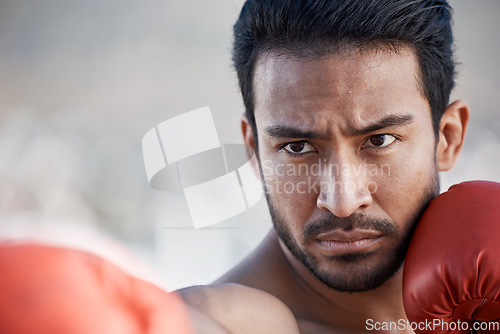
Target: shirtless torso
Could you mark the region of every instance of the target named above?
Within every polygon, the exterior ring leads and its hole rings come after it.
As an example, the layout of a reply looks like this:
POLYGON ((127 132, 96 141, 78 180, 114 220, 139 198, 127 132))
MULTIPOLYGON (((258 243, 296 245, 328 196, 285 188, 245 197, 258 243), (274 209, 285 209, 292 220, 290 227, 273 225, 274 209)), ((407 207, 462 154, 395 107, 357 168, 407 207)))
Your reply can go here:
MULTIPOLYGON (((352 333, 369 332, 366 320, 371 319, 375 322, 395 322, 405 319, 401 296, 401 278, 399 273, 375 291, 360 293, 340 293, 318 284, 317 279, 310 274, 307 269, 282 247, 275 232, 272 229, 258 247, 245 259, 240 264, 216 281, 213 285, 188 288, 180 291, 189 305, 207 314, 229 333, 299 333, 310 334, 331 333, 352 333), (393 289, 392 298, 387 298, 387 293, 393 289)), ((206 328, 200 332, 207 333, 206 328)), ((209 333, 226 333, 214 331, 209 333)))

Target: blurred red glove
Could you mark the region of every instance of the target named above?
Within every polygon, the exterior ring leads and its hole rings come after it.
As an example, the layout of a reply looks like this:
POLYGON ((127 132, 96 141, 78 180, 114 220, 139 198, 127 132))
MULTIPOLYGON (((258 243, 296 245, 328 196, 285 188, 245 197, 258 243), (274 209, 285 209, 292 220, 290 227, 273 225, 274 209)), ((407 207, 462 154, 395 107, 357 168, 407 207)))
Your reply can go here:
POLYGON ((176 294, 168 293, 153 285, 129 275, 105 260, 91 254, 75 250, 36 245, 18 245, 14 246, 0 246, 0 333, 5 334, 146 334, 191 334, 187 308, 176 294))

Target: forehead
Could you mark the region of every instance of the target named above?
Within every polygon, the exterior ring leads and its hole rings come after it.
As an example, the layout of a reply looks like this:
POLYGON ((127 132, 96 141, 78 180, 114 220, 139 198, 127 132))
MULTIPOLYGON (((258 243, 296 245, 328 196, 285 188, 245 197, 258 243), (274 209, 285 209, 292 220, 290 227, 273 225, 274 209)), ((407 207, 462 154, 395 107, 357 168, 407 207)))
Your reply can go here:
POLYGON ((273 53, 263 54, 257 62, 254 75, 254 96, 255 116, 258 127, 272 125, 267 123, 293 123, 297 126, 304 127, 318 126, 318 123, 327 123, 332 117, 339 126, 350 127, 362 126, 373 118, 383 117, 385 113, 401 113, 425 107, 430 116, 428 104, 420 89, 418 63, 414 52, 407 48, 401 48, 398 53, 385 49, 358 50, 333 54, 319 58, 299 58, 284 54, 273 53))

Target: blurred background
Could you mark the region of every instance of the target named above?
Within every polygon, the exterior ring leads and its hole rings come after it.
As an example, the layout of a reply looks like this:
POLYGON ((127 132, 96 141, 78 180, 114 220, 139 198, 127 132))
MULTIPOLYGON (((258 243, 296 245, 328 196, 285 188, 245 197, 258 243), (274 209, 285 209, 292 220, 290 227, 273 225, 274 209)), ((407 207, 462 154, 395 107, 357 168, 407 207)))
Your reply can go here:
MULTIPOLYGON (((38 1, 0 0, 0 238, 52 238, 99 249, 98 235, 121 244, 135 257, 155 271, 161 285, 170 289, 196 284, 209 283, 242 259, 263 237, 271 225, 264 200, 244 213, 208 228, 194 231, 183 193, 157 191, 149 187, 144 168, 141 146, 142 136, 155 125, 173 116, 205 106, 210 106, 221 143, 242 143, 238 122, 243 109, 235 73, 231 65, 232 26, 240 11, 243 0, 177 1, 88 0, 82 1, 52 0, 38 1)), ((453 98, 467 99, 473 112, 465 148, 457 167, 441 176, 442 190, 463 180, 482 179, 500 181, 500 114, 496 104, 500 88, 500 20, 500 2, 496 0, 451 0, 455 10, 455 28, 459 75, 453 98)))

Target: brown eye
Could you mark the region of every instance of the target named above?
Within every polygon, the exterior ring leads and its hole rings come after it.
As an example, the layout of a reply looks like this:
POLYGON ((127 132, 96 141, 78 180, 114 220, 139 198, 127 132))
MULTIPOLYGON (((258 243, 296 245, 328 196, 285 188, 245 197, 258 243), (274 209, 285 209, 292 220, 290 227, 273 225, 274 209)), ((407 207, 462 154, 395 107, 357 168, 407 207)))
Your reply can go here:
POLYGON ((369 143, 369 146, 380 148, 386 147, 392 144, 396 139, 394 136, 387 134, 382 134, 378 135, 374 135, 372 136, 368 139, 369 143))
POLYGON ((291 151, 295 153, 299 153, 303 150, 305 146, 305 142, 299 142, 297 143, 293 143, 288 146, 291 151))
POLYGON ((315 148, 309 143, 305 141, 300 141, 296 142, 290 143, 284 146, 283 149, 289 153, 294 154, 302 154, 310 152, 315 151, 315 148))
POLYGON ((384 144, 385 140, 385 135, 379 135, 375 136, 372 136, 370 139, 371 144, 373 144, 375 146, 382 146, 384 144))

